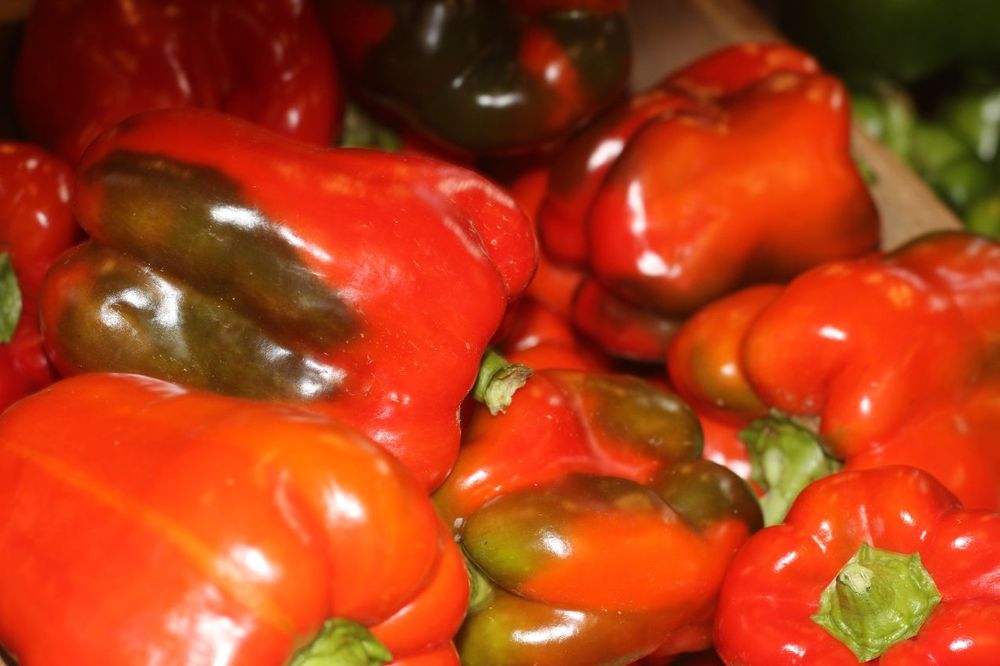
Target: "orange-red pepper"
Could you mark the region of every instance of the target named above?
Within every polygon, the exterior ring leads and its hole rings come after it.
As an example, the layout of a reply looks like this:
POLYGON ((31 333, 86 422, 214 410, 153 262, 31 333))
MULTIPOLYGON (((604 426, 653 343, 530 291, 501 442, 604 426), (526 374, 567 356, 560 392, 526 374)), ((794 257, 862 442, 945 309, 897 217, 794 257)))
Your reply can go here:
POLYGON ((171 0, 36 0, 27 22, 15 72, 15 98, 19 120, 30 137, 73 163, 100 132, 138 112, 152 109, 193 106, 223 110, 302 140, 326 145, 339 131, 343 103, 332 50, 310 3, 296 0, 171 0))
POLYGON ((220 396, 141 376, 94 373, 61 381, 19 402, 0 417, 0 500, 5 516, 0 526, 0 644, 25 666, 134 666, 138 664, 343 664, 323 655, 337 648, 365 649, 372 663, 457 665, 451 639, 463 616, 468 598, 467 576, 458 551, 422 489, 398 462, 357 432, 323 416, 287 406, 220 396))
POLYGON ((932 473, 970 508, 1000 509, 1000 453, 995 445, 1000 409, 1000 243, 966 232, 940 232, 923 236, 891 252, 850 261, 832 262, 805 272, 785 286, 769 285, 748 288, 707 306, 685 323, 672 341, 668 357, 669 377, 679 393, 692 403, 735 425, 758 419, 746 435, 764 464, 758 472, 768 477, 777 520, 810 476, 830 471, 830 457, 843 460, 853 469, 895 464, 910 464, 932 473), (793 419, 766 417, 770 409, 777 409, 793 419))
POLYGON ((715 629, 716 646, 726 664, 750 666, 782 666, 796 664, 911 666, 930 664, 992 664, 1000 661, 997 626, 1000 621, 1000 513, 964 510, 956 498, 931 476, 913 467, 891 466, 878 469, 840 473, 815 482, 799 496, 783 524, 765 529, 752 537, 735 557, 723 585, 715 629))
POLYGON ((667 77, 660 85, 621 104, 561 149, 552 162, 550 189, 538 215, 543 247, 555 259, 584 266, 589 278, 574 304, 573 323, 615 354, 645 360, 661 360, 675 321, 724 294, 751 283, 786 279, 823 261, 856 256, 875 249, 879 239, 878 213, 849 152, 850 115, 844 86, 821 72, 812 58, 786 45, 742 44, 720 50, 667 77))
POLYGON ((508 302, 524 289, 536 265, 536 243, 531 224, 507 193, 470 170, 425 158, 357 149, 325 150, 292 141, 245 122, 203 110, 155 111, 135 117, 93 144, 79 166, 74 203, 80 223, 93 239, 68 255, 51 271, 41 303, 46 339, 58 369, 67 374, 98 370, 137 372, 237 395, 297 402, 347 421, 396 454, 428 488, 438 485, 456 458, 459 441, 458 408, 475 381, 482 353, 500 323, 508 302))

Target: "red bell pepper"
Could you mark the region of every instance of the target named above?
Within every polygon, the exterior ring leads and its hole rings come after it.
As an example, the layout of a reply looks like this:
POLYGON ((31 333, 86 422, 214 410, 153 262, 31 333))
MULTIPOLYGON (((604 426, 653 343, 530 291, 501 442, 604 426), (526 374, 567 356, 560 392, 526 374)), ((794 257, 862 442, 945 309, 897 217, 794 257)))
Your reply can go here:
POLYGON ((339 131, 342 100, 331 48, 310 3, 296 0, 172 0, 37 0, 28 19, 15 72, 15 98, 19 120, 30 137, 74 163, 99 132, 140 111, 171 107, 197 106, 227 111, 304 141, 327 144, 339 131))
MULTIPOLYGON (((571 314, 573 300, 576 292, 585 275, 579 268, 563 262, 554 261, 546 252, 540 252, 537 270, 526 290, 527 295, 550 309, 563 318, 568 320, 571 314)), ((508 188, 511 194, 526 213, 536 224, 536 233, 538 212, 545 198, 550 176, 547 169, 535 167, 521 172, 509 183, 508 188)))
POLYGON ((861 255, 878 247, 879 223, 876 208, 849 154, 850 115, 844 86, 821 72, 809 56, 785 45, 741 44, 713 53, 665 79, 658 87, 629 99, 562 148, 553 160, 550 189, 538 215, 543 247, 554 259, 584 266, 589 279, 574 303, 573 322, 615 354, 643 360, 661 360, 677 320, 724 294, 751 283, 787 279, 821 262, 861 255))
POLYGON ((470 613, 456 640, 463 664, 623 664, 653 653, 670 654, 707 648, 716 592, 730 557, 762 520, 750 488, 728 469, 700 458, 700 433, 696 416, 672 394, 632 376, 574 370, 536 371, 513 396, 504 414, 494 416, 482 405, 469 419, 456 468, 433 497, 440 513, 455 530, 475 579, 470 613))
POLYGON ((758 478, 769 491, 764 514, 772 521, 779 519, 798 490, 813 477, 830 472, 840 458, 852 469, 892 464, 914 465, 933 474, 970 508, 1000 509, 1000 453, 995 445, 1000 408, 1000 243, 965 232, 941 232, 920 237, 893 252, 823 265, 800 275, 786 286, 768 285, 746 289, 707 306, 684 324, 671 343, 667 365, 671 381, 683 398, 720 418, 744 425, 757 418, 743 434, 761 464, 758 478), (772 408, 787 416, 767 417, 772 408))
MULTIPOLYGON (((670 388, 661 376, 654 376, 649 368, 638 366, 625 366, 607 355, 573 330, 569 322, 547 303, 534 298, 536 281, 547 262, 543 260, 525 295, 508 308, 504 323, 494 342, 495 347, 511 364, 522 364, 534 370, 553 369, 573 369, 597 371, 628 371, 666 389, 670 388)), ((696 409, 702 432, 703 457, 725 466, 747 481, 751 481, 751 465, 744 444, 737 438, 742 426, 730 420, 718 417, 713 410, 696 409)))
POLYGON ((468 597, 467 577, 459 553, 424 492, 399 463, 357 432, 322 416, 286 406, 219 396, 140 376, 96 373, 62 381, 18 403, 0 418, 0 502, 6 514, 0 528, 0 644, 26 666, 133 666, 137 664, 314 665, 348 663, 332 659, 333 650, 365 650, 371 664, 457 664, 451 638, 461 621, 468 597))
POLYGON ((52 382, 55 374, 44 352, 39 324, 37 300, 45 273, 59 255, 76 241, 80 231, 73 218, 69 201, 71 174, 69 166, 36 146, 13 142, 0 142, 0 267, 0 397, 0 411, 19 398, 52 382))
POLYGON ((134 118, 94 143, 79 166, 74 199, 79 221, 93 238, 53 268, 43 294, 42 315, 48 344, 57 367, 66 374, 99 370, 137 372, 240 396, 293 401, 345 420, 397 454, 428 488, 438 485, 452 465, 459 445, 458 407, 474 383, 482 353, 501 321, 507 303, 524 289, 536 264, 536 243, 530 222, 505 192, 469 170, 425 158, 357 149, 321 150, 217 114, 191 109, 148 113, 134 118))
POLYGON ((522 364, 536 370, 551 368, 591 370, 610 370, 612 363, 607 357, 575 333, 566 321, 545 304, 529 296, 523 296, 508 308, 504 322, 493 345, 502 356, 512 363, 522 364))
POLYGON ((443 0, 415 3, 404 0, 320 0, 319 7, 358 99, 374 110, 380 111, 433 141, 464 153, 476 154, 533 151, 566 138, 622 93, 630 71, 631 51, 624 0, 483 0, 460 3, 443 0))
POLYGON ((1000 513, 964 510, 954 496, 929 475, 912 467, 894 466, 879 469, 840 473, 813 483, 797 499, 784 524, 766 529, 751 537, 733 561, 722 588, 715 629, 716 646, 725 663, 747 666, 777 666, 796 664, 847 665, 868 662, 891 666, 926 664, 1000 664, 997 627, 1000 622, 1000 513))

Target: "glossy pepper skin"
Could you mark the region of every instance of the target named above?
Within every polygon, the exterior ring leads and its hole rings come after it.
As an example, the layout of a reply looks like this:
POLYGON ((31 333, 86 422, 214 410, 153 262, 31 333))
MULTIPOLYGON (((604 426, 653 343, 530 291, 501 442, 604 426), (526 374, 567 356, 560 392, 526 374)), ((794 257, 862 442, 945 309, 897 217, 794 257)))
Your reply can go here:
POLYGON ((9 341, 0 345, 0 410, 17 399, 52 382, 55 372, 46 356, 39 327, 37 302, 44 274, 60 254, 71 246, 78 238, 80 231, 73 218, 70 203, 71 170, 67 164, 37 146, 16 142, 0 142, 0 251, 8 256, 16 279, 15 295, 8 290, 14 285, 5 283, 2 299, 5 307, 13 297, 20 301, 20 313, 9 341))
POLYGON ((555 259, 584 266, 589 277, 574 303, 573 323, 617 355, 644 360, 663 359, 665 345, 679 320, 706 303, 747 284, 788 278, 823 261, 856 256, 875 249, 879 241, 878 213, 848 152, 850 116, 846 91, 837 80, 822 73, 812 58, 786 45, 740 44, 717 51, 666 78, 661 84, 622 103, 560 150, 554 159, 549 190, 538 217, 543 247, 555 259), (635 334, 620 334, 631 326, 635 334))
MULTIPOLYGON (((888 666, 927 664, 986 664, 1000 661, 1000 646, 995 639, 1000 610, 1000 515, 992 512, 964 510, 956 498, 928 474, 910 467, 897 466, 871 470, 841 473, 813 483, 800 495, 783 525, 769 527, 753 536, 735 557, 723 585, 715 629, 716 647, 726 664, 781 666, 785 664, 856 664, 863 660, 888 666), (934 584, 939 600, 923 622, 914 622, 909 630, 916 634, 889 639, 882 657, 860 659, 845 643, 809 617, 819 611, 821 594, 828 585, 842 586, 851 582, 845 565, 863 544, 904 555, 919 554, 919 563, 934 584)), ((877 608, 888 583, 899 590, 903 584, 876 572, 856 603, 861 606, 867 596, 877 608)), ((897 629, 891 622, 885 625, 890 634, 897 629)), ((866 625, 876 626, 873 618, 866 625)))
POLYGON ((473 2, 382 0, 322 0, 318 5, 358 98, 434 141, 463 153, 486 154, 532 151, 561 140, 589 120, 623 92, 630 71, 631 49, 625 14, 626 0, 479 0, 473 2))
POLYGON ((438 485, 452 465, 459 443, 457 409, 475 380, 482 352, 499 325, 508 302, 522 290, 534 271, 537 244, 529 222, 505 192, 469 170, 424 158, 356 149, 326 150, 291 141, 244 122, 205 111, 181 110, 146 113, 123 124, 92 145, 78 169, 74 202, 80 223, 93 239, 65 258, 51 271, 41 303, 46 340, 57 368, 67 374, 99 370, 137 372, 240 396, 297 402, 347 421, 397 455, 427 488, 438 485))
POLYGON ((493 417, 484 406, 474 413, 465 428, 463 446, 454 471, 434 496, 438 510, 455 532, 475 577, 470 613, 456 640, 463 664, 621 664, 655 653, 669 654, 706 648, 717 586, 733 553, 760 524, 759 509, 747 485, 727 469, 701 458, 700 433, 695 415, 673 395, 635 377, 586 371, 549 369, 535 372, 515 394, 506 412, 493 417))
POLYGON ((424 654, 431 664, 455 664, 450 640, 464 613, 469 588, 459 554, 423 491, 401 465, 359 433, 335 421, 296 408, 217 395, 135 375, 95 373, 62 381, 20 402, 0 418, 0 496, 7 513, 0 530, 0 566, 6 575, 0 597, 0 643, 25 665, 130 666, 136 664, 289 664, 294 651, 311 641, 325 620, 341 617, 367 627, 401 665, 424 654))
POLYGON ((826 453, 845 461, 849 470, 892 464, 910 464, 932 473, 970 508, 1000 509, 1000 459, 995 446, 996 427, 1000 426, 1000 365, 1000 244, 986 237, 958 231, 927 234, 891 252, 818 266, 784 285, 763 285, 739 291, 706 307, 685 323, 672 341, 667 363, 669 377, 681 396, 721 418, 744 424, 774 408, 794 417, 818 421, 816 429, 826 453))
MULTIPOLYGON (((492 345, 511 363, 524 365, 535 371, 547 369, 574 369, 600 372, 629 371, 634 374, 641 371, 644 379, 669 390, 663 377, 650 368, 627 366, 623 369, 621 363, 603 353, 586 339, 574 331, 569 321, 549 303, 536 297, 535 282, 541 273, 537 273, 527 293, 509 307, 503 325, 492 345)), ((751 481, 751 464, 744 444, 737 438, 742 426, 737 420, 722 417, 712 409, 696 409, 702 433, 702 452, 704 458, 725 466, 747 481, 751 481)))
POLYGON ((234 114, 297 139, 327 145, 339 132, 342 98, 331 48, 310 3, 293 0, 267 0, 250 3, 236 0, 38 0, 29 16, 15 71, 15 97, 19 120, 29 137, 73 163, 99 133, 132 115, 145 110, 191 106, 215 109, 234 114))

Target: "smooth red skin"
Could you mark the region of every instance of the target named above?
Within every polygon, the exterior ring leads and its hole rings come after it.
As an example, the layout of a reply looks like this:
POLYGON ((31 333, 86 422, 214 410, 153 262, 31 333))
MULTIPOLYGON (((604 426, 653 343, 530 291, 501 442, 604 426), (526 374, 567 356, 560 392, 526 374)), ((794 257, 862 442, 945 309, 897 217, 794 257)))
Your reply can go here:
POLYGON ((605 177, 623 151, 629 139, 647 123, 692 104, 692 99, 676 92, 655 89, 628 99, 612 109, 570 141, 558 152, 553 161, 548 192, 541 205, 538 215, 540 236, 544 249, 559 261, 583 265, 587 262, 589 248, 587 232, 588 216, 605 177))
MULTIPOLYGON (((549 407, 548 427, 539 429, 534 426, 540 411, 552 395, 558 395, 558 389, 536 371, 526 385, 515 393, 516 402, 500 417, 489 418, 478 408, 463 430, 464 445, 447 483, 435 493, 435 502, 446 523, 453 526, 494 497, 521 489, 553 482, 575 472, 611 474, 610 465, 602 464, 603 456, 592 450, 572 409, 567 408, 565 398, 558 401, 558 405, 549 407), (532 432, 531 447, 517 447, 518 455, 510 455, 508 443, 513 433, 532 432)), ((638 471, 630 465, 615 466, 615 471, 631 479, 638 471)), ((651 463, 638 474, 646 481, 656 465, 651 463)))
POLYGON ((943 598, 916 637, 893 646, 882 658, 868 663, 899 664, 985 664, 1000 661, 1000 644, 996 639, 996 619, 1000 614, 1000 514, 963 510, 957 499, 930 475, 907 466, 836 474, 809 485, 797 499, 783 524, 768 528, 751 537, 734 559, 723 584, 714 632, 716 648, 726 663, 747 666, 793 664, 858 664, 848 648, 808 618, 818 610, 820 593, 864 541, 878 548, 904 553, 920 553, 922 563, 936 584, 943 598))
MULTIPOLYGON (((561 607, 596 608, 649 613, 653 619, 666 609, 673 609, 670 621, 654 620, 659 647, 665 654, 704 648, 708 643, 708 633, 715 590, 729 560, 747 534, 747 527, 739 520, 720 520, 700 533, 680 522, 643 519, 627 525, 610 525, 598 514, 576 526, 577 539, 589 546, 581 549, 580 561, 569 560, 558 570, 540 573, 525 583, 524 594, 529 598, 561 607), (615 542, 614 553, 628 553, 629 563, 619 561, 613 566, 597 557, 602 543, 615 542), (683 552, 687 555, 665 571, 662 558, 669 552, 683 552), (619 575, 609 576, 606 572, 618 566, 623 569, 619 575), (585 561, 596 568, 590 571, 580 569, 585 561)), ((480 409, 466 426, 462 452, 447 483, 435 493, 435 503, 446 522, 460 529, 462 522, 492 499, 521 490, 543 487, 574 474, 623 477, 644 485, 668 462, 642 452, 623 449, 594 431, 583 415, 589 408, 572 396, 572 389, 560 386, 559 370, 540 370, 514 395, 514 401, 503 415, 495 417, 480 409), (530 446, 522 445, 529 436, 530 446)))
MULTIPOLYGON (((597 371, 608 371, 614 368, 613 361, 592 346, 588 345, 577 336, 568 322, 546 305, 526 296, 514 303, 508 311, 502 333, 497 342, 500 352, 509 362, 523 364, 535 371, 547 369, 573 369, 597 371)), ((725 466, 745 480, 750 481, 751 467, 745 444, 738 437, 738 433, 747 423, 721 419, 695 405, 702 430, 704 458, 725 466)), ((662 379, 650 376, 647 380, 667 387, 662 379)))
POLYGON ((18 403, 0 418, 0 501, 9 511, 0 528, 0 568, 7 574, 0 598, 0 641, 21 663, 34 665, 128 666, 160 659, 169 664, 281 664, 330 617, 346 617, 371 627, 399 658, 426 653, 442 655, 421 663, 450 664, 448 645, 462 618, 468 587, 456 548, 419 486, 398 463, 355 431, 318 415, 270 403, 256 403, 193 390, 136 375, 91 374, 64 380, 18 403), (420 610, 404 630, 388 631, 391 618, 410 608, 420 610))
POLYGON ((747 283, 785 279, 821 262, 858 255, 876 248, 879 236, 877 211, 848 153, 850 119, 845 91, 836 79, 780 73, 725 99, 718 114, 678 114, 645 126, 630 142, 604 181, 588 218, 589 263, 594 275, 622 297, 668 316, 687 314, 710 301, 747 283))
POLYGON ((777 43, 755 43, 751 42, 732 45, 718 50, 709 56, 700 59, 669 75, 659 86, 669 90, 679 89, 694 97, 702 99, 713 99, 738 92, 755 83, 778 73, 817 74, 821 71, 820 66, 811 55, 789 45, 777 43))
POLYGON ((511 363, 520 363, 536 370, 551 368, 599 370, 609 370, 611 366, 610 360, 575 334, 569 323, 545 303, 540 302, 529 295, 525 295, 513 304, 506 313, 504 323, 496 342, 499 352, 511 363))
POLYGON ((705 306, 686 320, 670 340, 666 356, 667 369, 672 386, 686 401, 700 411, 713 415, 717 419, 734 423, 747 423, 751 419, 766 413, 767 407, 749 385, 743 366, 742 347, 745 336, 759 314, 782 293, 784 287, 777 285, 759 285, 743 289, 705 306))
POLYGON ((599 286, 592 288, 588 302, 574 311, 573 323, 618 356, 660 361, 676 320, 723 294, 749 283, 785 279, 819 262, 862 254, 878 246, 878 213, 849 155, 849 116, 845 91, 838 82, 820 74, 813 58, 784 45, 742 44, 720 50, 668 77, 656 88, 628 100, 563 148, 554 161, 552 182, 538 219, 544 248, 556 258, 581 265, 599 286), (601 319, 610 310, 631 321, 609 328, 601 319), (625 325, 635 330, 628 336, 615 334, 625 325))
POLYGON ((613 291, 595 279, 585 278, 575 293, 571 309, 571 318, 574 328, 612 356, 640 362, 658 361, 664 358, 670 340, 677 330, 680 321, 662 316, 618 297, 613 291))
MULTIPOLYGON (((821 418, 821 433, 835 452, 848 457, 895 433, 905 422, 944 402, 961 401, 982 376, 985 363, 994 352, 946 291, 889 257, 874 255, 864 259, 826 264, 791 282, 774 302, 757 316, 742 342, 743 370, 755 393, 767 404, 794 414, 815 414, 821 418)), ((1000 285, 1000 254, 994 253, 977 279, 974 291, 991 303, 1000 285)), ((983 242, 980 238, 955 232, 973 245, 983 242)), ((940 236, 924 238, 920 243, 934 246, 940 236)), ((947 256, 941 255, 941 267, 947 266, 947 256)))
POLYGON ((799 276, 785 287, 763 286, 745 289, 706 306, 685 323, 672 341, 667 361, 668 374, 678 393, 697 408, 741 425, 772 407, 795 415, 819 417, 824 444, 852 470, 892 464, 914 465, 933 474, 969 508, 1000 510, 1000 459, 995 451, 995 431, 1000 422, 1000 390, 996 378, 997 333, 1000 329, 1000 245, 983 237, 956 232, 928 235, 895 252, 821 266, 799 276))
MULTIPOLYGON (((507 303, 522 292, 534 273, 537 249, 531 223, 504 192, 470 170, 425 158, 358 149, 322 150, 207 111, 158 111, 138 117, 94 143, 81 164, 79 173, 114 149, 149 151, 216 167, 240 183, 254 184, 246 193, 253 203, 319 251, 302 253, 300 259, 342 294, 353 310, 363 315, 365 334, 328 353, 348 375, 340 393, 331 400, 309 403, 309 407, 350 423, 395 454, 428 489, 439 486, 456 458, 459 444, 458 408, 475 380, 482 353, 500 323, 507 303), (456 284, 448 268, 460 261, 465 268, 462 284, 456 284), (424 197, 424 192, 446 191, 454 205, 424 197), (421 252, 447 256, 447 260, 425 261, 421 252), (407 227, 396 224, 400 210, 407 210, 407 227), (396 266, 393 272, 370 270, 370 266, 396 266), (288 179, 287 168, 309 177, 288 179)), ((79 178, 74 202, 80 223, 97 242, 104 240, 99 217, 102 189, 79 178)), ((66 374, 77 372, 60 358, 56 338, 48 342, 56 367, 66 374)), ((56 321, 58 313, 45 311, 42 319, 56 321)))
POLYGON ((297 139, 325 145, 338 134, 343 103, 332 51, 309 3, 292 0, 268 0, 250 3, 239 0, 172 0, 169 4, 158 0, 38 0, 29 18, 15 73, 15 97, 19 119, 28 135, 73 163, 100 132, 141 111, 182 106, 213 108, 240 116, 297 139))
POLYGON ((720 49, 670 75, 652 89, 632 96, 591 126, 560 150, 554 162, 552 184, 541 213, 541 231, 545 248, 562 260, 586 264, 589 255, 588 218, 595 199, 603 187, 603 182, 634 136, 647 125, 669 118, 678 111, 696 112, 721 96, 733 94, 776 73, 818 74, 818 66, 810 56, 785 45, 746 43, 720 49))
POLYGON ((962 501, 966 507, 1000 510, 1000 448, 996 446, 997 434, 1000 430, 1000 384, 992 380, 980 386, 969 396, 955 403, 945 403, 922 414, 916 414, 898 431, 871 447, 848 457, 845 469, 864 469, 892 465, 910 465, 930 472, 962 501))
POLYGON ((698 414, 702 429, 703 437, 703 457, 726 467, 748 482, 759 492, 759 488, 752 483, 751 474, 752 468, 746 446, 738 436, 745 424, 733 423, 720 420, 711 415, 699 411, 698 414))
MULTIPOLYGON (((1000 281, 1000 245, 989 237, 940 232, 928 234, 924 239, 917 239, 892 253, 889 258, 893 264, 914 272, 934 287, 948 292, 953 302, 977 331, 986 349, 1000 350, 1000 289, 994 288, 1000 281)), ((992 355, 989 362, 993 364, 997 361, 992 355)))
MULTIPOLYGON (((526 293, 549 307, 564 318, 569 318, 575 293, 584 277, 584 273, 577 267, 555 259, 542 248, 539 253, 539 261, 537 270, 528 286, 526 293)), ((530 218, 537 224, 538 214, 549 186, 550 174, 548 170, 541 168, 534 168, 518 175, 509 186, 510 193, 530 218)))
POLYGON ((76 241, 81 232, 73 217, 70 205, 71 172, 67 164, 38 147, 29 144, 13 142, 0 142, 0 250, 9 253, 22 295, 22 313, 12 339, 9 343, 0 345, 0 410, 17 399, 52 382, 56 377, 44 351, 37 313, 37 300, 44 274, 59 255, 76 241))

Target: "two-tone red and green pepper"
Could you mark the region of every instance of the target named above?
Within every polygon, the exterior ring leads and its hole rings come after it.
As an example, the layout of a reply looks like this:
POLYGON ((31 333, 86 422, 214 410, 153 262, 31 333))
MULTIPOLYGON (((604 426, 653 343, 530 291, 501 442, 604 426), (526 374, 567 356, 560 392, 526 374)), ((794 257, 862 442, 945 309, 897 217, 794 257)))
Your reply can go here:
POLYGON ((631 47, 626 15, 626 0, 478 0, 474 2, 383 0, 320 0, 319 7, 358 99, 427 139, 455 151, 471 155, 535 151, 562 140, 589 121, 623 92, 630 71, 631 47))
POLYGON ((435 503, 463 547, 474 581, 470 613, 456 640, 464 664, 622 664, 656 653, 667 655, 707 648, 717 589, 732 554, 762 520, 750 487, 726 468, 701 458, 701 439, 697 418, 676 396, 636 377, 579 370, 548 369, 534 373, 514 394, 505 413, 494 415, 483 405, 469 418, 456 468, 434 495, 435 503))
POLYGON ((47 345, 59 370, 67 374, 100 370, 136 372, 234 395, 299 403, 349 422, 396 454, 429 489, 439 484, 453 463, 459 443, 458 408, 476 378, 481 356, 508 304, 528 283, 536 263, 536 243, 530 222, 504 191, 470 170, 429 159, 356 149, 325 150, 289 140, 245 122, 200 110, 173 110, 138 115, 92 145, 78 168, 74 204, 80 223, 93 239, 66 256, 49 275, 41 306, 47 345))

